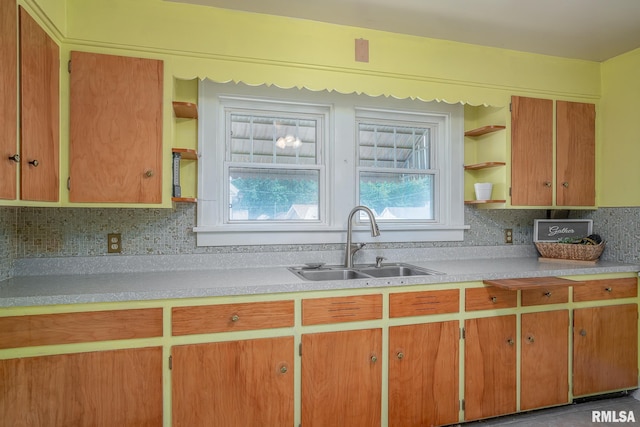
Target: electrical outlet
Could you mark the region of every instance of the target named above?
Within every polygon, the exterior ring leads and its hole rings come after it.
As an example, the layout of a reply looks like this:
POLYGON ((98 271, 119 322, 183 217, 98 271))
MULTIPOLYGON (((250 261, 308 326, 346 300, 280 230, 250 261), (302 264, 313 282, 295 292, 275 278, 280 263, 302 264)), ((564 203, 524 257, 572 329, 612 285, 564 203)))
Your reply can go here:
POLYGON ((119 233, 110 233, 112 234, 108 234, 108 253, 121 253, 122 249, 121 240, 121 234, 119 233))
POLYGON ((513 230, 511 229, 505 229, 504 232, 505 243, 508 244, 512 244, 513 242, 513 230))

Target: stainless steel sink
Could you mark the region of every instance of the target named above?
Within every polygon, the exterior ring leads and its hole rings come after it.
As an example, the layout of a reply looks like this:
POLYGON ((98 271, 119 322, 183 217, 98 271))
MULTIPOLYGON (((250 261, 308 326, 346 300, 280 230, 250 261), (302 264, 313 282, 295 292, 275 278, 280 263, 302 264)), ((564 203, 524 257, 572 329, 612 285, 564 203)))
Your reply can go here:
POLYGON ((382 264, 381 266, 369 265, 357 265, 352 268, 347 268, 343 266, 327 266, 319 265, 316 267, 291 267, 288 269, 298 276, 306 280, 315 281, 338 280, 344 280, 368 278, 384 278, 444 274, 440 272, 403 263, 395 263, 393 264, 382 264))
POLYGON ((395 264, 393 265, 383 265, 380 267, 372 267, 362 268, 357 271, 359 271, 374 277, 393 277, 416 276, 424 275, 443 274, 436 271, 405 264, 395 264))

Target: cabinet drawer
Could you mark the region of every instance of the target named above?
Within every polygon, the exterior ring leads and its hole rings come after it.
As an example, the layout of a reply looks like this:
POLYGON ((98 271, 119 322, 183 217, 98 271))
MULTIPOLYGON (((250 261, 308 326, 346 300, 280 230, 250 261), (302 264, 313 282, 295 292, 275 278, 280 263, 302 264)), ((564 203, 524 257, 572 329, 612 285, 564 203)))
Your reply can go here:
POLYGON ((637 296, 637 278, 621 278, 619 279, 593 280, 585 281, 585 285, 575 286, 573 290, 573 300, 576 302, 600 300, 605 300, 623 298, 631 298, 637 296))
POLYGON ((393 318, 434 314, 449 313, 454 313, 459 311, 459 289, 451 290, 426 291, 422 292, 408 292, 392 294, 389 295, 390 308, 390 317, 393 318))
POLYGON ((522 306, 531 306, 551 304, 568 303, 568 287, 558 287, 546 288, 542 287, 539 289, 534 289, 522 290, 521 301, 522 306))
POLYGON ((199 306, 177 307, 172 308, 172 336, 209 333, 285 327, 290 327, 294 325, 294 304, 292 300, 282 301, 199 306))
POLYGON ((139 338, 158 337, 163 335, 162 308, 146 309, 118 310, 20 316, 0 317, 0 349, 36 346, 139 338))
POLYGON ((302 300, 302 325, 310 325, 336 323, 367 320, 382 319, 382 295, 369 295, 325 298, 309 299, 302 300))
POLYGON ((493 286, 489 286, 487 287, 466 289, 465 296, 465 311, 471 311, 493 309, 509 308, 516 307, 517 303, 517 291, 503 289, 493 286))

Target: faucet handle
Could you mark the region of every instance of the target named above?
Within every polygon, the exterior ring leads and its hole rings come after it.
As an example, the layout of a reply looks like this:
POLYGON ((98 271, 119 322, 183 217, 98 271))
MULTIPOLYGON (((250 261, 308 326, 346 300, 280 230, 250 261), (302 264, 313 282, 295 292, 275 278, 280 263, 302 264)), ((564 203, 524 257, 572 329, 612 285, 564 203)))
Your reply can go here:
POLYGON ((377 256, 375 261, 375 265, 377 269, 378 268, 382 267, 382 263, 386 258, 382 256, 377 256))

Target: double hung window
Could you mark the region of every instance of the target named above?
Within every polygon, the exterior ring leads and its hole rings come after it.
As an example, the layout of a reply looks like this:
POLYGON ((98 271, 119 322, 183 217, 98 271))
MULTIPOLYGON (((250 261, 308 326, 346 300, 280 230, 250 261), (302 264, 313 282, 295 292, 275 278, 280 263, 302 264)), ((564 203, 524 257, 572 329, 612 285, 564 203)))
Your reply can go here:
MULTIPOLYGON (((462 173, 462 106, 382 98, 270 87, 253 87, 204 81, 200 87, 199 150, 202 156, 198 183, 199 193, 197 231, 199 245, 343 243, 348 213, 356 205, 367 205, 375 214, 383 234, 376 241, 461 240, 463 228, 462 173)), ((367 240, 365 224, 356 223, 353 230, 363 240, 367 240)))

